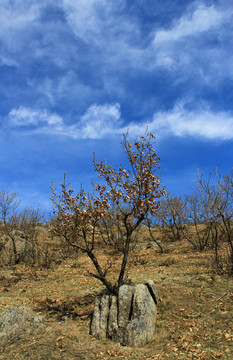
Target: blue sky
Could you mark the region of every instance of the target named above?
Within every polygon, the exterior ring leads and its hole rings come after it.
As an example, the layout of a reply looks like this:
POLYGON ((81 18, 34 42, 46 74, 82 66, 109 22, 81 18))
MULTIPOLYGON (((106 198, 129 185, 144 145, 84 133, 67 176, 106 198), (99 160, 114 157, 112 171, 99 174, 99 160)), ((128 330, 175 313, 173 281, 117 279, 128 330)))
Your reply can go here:
POLYGON ((24 206, 40 204, 44 208, 48 208, 51 180, 57 185, 62 182, 64 172, 74 188, 79 190, 80 183, 89 190, 91 178, 96 178, 91 166, 94 151, 98 160, 106 159, 111 164, 124 162, 120 142, 123 134, 128 129, 132 137, 144 132, 147 125, 157 138, 157 153, 161 159, 161 177, 168 190, 178 195, 190 191, 194 184, 197 166, 206 173, 218 167, 220 173, 226 173, 232 168, 233 136, 233 8, 232 0, 204 1, 173 0, 58 0, 0 0, 0 189, 17 192, 24 206))

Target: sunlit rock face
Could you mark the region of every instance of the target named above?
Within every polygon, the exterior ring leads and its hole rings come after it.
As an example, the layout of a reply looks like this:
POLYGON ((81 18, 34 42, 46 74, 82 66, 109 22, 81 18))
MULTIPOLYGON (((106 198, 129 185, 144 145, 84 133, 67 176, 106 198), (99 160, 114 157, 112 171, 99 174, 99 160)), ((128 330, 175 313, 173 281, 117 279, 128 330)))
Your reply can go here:
POLYGON ((158 301, 158 295, 156 287, 153 281, 149 280, 146 284, 130 285, 124 285, 120 287, 118 296, 104 294, 97 297, 95 301, 95 306, 90 329, 91 334, 98 339, 111 339, 115 342, 134 347, 140 347, 153 338, 155 330, 156 314, 157 314, 156 305, 158 301))

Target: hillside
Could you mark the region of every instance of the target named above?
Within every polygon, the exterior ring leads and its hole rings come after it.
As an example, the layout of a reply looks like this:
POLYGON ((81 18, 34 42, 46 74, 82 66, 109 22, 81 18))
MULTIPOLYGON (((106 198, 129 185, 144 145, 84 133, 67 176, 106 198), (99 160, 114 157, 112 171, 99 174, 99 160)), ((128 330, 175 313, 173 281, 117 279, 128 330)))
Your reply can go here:
MULTIPOLYGON (((166 251, 161 255, 156 249, 148 248, 142 240, 139 249, 134 250, 130 260, 129 278, 135 283, 143 282, 148 279, 155 280, 160 297, 155 338, 143 348, 133 348, 123 347, 110 341, 99 341, 89 335, 89 325, 95 297, 102 289, 102 285, 94 278, 87 276, 87 269, 91 270, 91 264, 85 255, 72 255, 64 260, 53 262, 49 268, 28 267, 24 265, 19 265, 1 268, 0 285, 0 311, 11 305, 27 305, 45 317, 46 325, 46 331, 36 337, 15 343, 0 351, 0 359, 36 359, 40 360, 63 359, 69 360, 76 359, 123 359, 127 360, 152 359, 162 360, 167 359, 232 359, 233 345, 233 327, 232 323, 233 301, 233 279, 225 276, 214 274, 211 265, 211 253, 207 251, 201 253, 193 251, 190 245, 184 242, 165 243, 164 247, 166 251)), ((103 249, 98 249, 99 257, 106 258, 103 249)))

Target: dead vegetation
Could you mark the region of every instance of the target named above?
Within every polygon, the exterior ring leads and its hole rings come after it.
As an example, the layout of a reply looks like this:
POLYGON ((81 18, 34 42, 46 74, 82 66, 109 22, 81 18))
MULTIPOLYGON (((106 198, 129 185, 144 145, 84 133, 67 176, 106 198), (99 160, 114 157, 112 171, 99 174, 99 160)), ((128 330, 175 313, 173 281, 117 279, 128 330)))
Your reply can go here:
MULTIPOLYGON (((149 279, 154 280, 158 289, 160 297, 156 327, 156 334, 153 340, 143 348, 133 348, 123 347, 106 340, 100 342, 89 335, 90 317, 93 309, 95 296, 104 288, 97 279, 86 275, 93 270, 93 265, 85 254, 81 254, 62 260, 53 262, 50 268, 34 267, 22 264, 1 268, 0 289, 1 293, 0 306, 0 311, 11 305, 22 305, 29 306, 37 313, 45 317, 46 331, 36 337, 31 337, 10 345, 4 351, 0 349, 0 356, 1 360, 10 359, 67 359, 113 359, 175 359, 231 359, 233 347, 233 329, 232 322, 233 300, 233 278, 215 274, 211 266, 212 258, 212 252, 208 250, 201 252, 194 251, 191 245, 185 241, 164 243, 164 255, 156 249, 147 248, 146 233, 140 237, 140 246, 133 251, 129 259, 128 277, 132 282, 139 283, 149 279)), ((102 262, 106 259, 105 249, 98 248, 98 256, 102 262)), ((111 268, 112 276, 117 269, 111 268)))

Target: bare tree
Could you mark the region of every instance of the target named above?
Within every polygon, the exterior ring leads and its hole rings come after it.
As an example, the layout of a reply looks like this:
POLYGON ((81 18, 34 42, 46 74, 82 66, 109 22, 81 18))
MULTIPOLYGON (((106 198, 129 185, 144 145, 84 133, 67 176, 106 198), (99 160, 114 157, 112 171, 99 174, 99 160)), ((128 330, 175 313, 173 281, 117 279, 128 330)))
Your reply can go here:
POLYGON ((45 250, 44 248, 42 249, 39 243, 38 239, 41 227, 41 226, 45 221, 45 212, 38 206, 37 208, 31 207, 26 208, 22 211, 17 213, 11 220, 14 229, 19 231, 23 236, 25 240, 25 249, 22 255, 20 260, 33 265, 43 262, 41 258, 45 250))
POLYGON ((4 225, 7 225, 7 221, 13 216, 21 201, 17 199, 17 193, 14 192, 10 193, 5 190, 2 190, 0 193, 0 219, 4 225))
POLYGON ((197 183, 200 192, 206 203, 206 212, 208 213, 209 219, 212 225, 212 239, 215 251, 215 259, 216 263, 219 267, 226 268, 225 271, 233 274, 233 198, 233 170, 227 175, 220 176, 216 168, 215 179, 210 172, 210 176, 206 179, 203 173, 199 174, 197 183), (221 246, 223 246, 226 253, 225 260, 222 256, 220 262, 220 255, 219 251, 221 246))
POLYGON ((7 263, 12 264, 16 264, 22 261, 32 264, 38 263, 43 252, 40 248, 38 242, 38 225, 44 222, 45 218, 44 212, 39 208, 28 207, 20 212, 18 209, 21 201, 17 199, 17 194, 14 192, 10 193, 3 189, 0 193, 0 219, 2 223, 2 229, 3 235, 1 248, 7 259, 7 263))
POLYGON ((161 206, 157 214, 157 221, 160 226, 161 232, 165 241, 179 241, 182 239, 184 231, 184 227, 186 223, 187 213, 186 215, 187 210, 186 203, 181 196, 173 196, 170 192, 165 199, 161 202, 161 206))
POLYGON ((14 262, 17 263, 18 261, 18 256, 15 241, 15 239, 12 233, 13 228, 12 219, 15 217, 16 211, 21 201, 17 199, 17 193, 14 192, 10 193, 3 189, 0 193, 0 219, 3 225, 3 227, 4 237, 8 236, 12 243, 14 258, 14 262))
POLYGON ((137 229, 149 213, 152 215, 157 211, 160 205, 159 199, 166 194, 164 188, 160 189, 161 186, 158 172, 160 159, 155 153, 153 148, 155 141, 154 135, 146 132, 144 136, 138 136, 132 145, 128 139, 128 134, 123 134, 123 140, 121 144, 124 150, 129 166, 127 170, 121 166, 112 167, 105 162, 97 162, 93 161, 94 168, 103 184, 97 184, 91 197, 88 197, 83 189, 74 197, 73 190, 69 188, 64 182, 61 186, 60 193, 53 189, 52 201, 54 205, 54 210, 57 214, 56 231, 61 233, 66 240, 71 244, 87 254, 91 260, 96 270, 92 275, 101 281, 111 293, 117 294, 119 288, 125 281, 127 261, 134 234, 137 229), (108 278, 109 260, 105 265, 101 265, 97 257, 95 250, 98 241, 112 242, 111 236, 114 228, 117 230, 118 240, 121 244, 122 252, 122 256, 118 276, 114 283, 108 278), (103 231, 103 223, 106 231, 103 231), (107 230, 111 227, 111 231, 107 230))
MULTIPOLYGON (((160 230, 160 234, 161 232, 160 219, 160 217, 152 218, 154 217, 147 217, 144 222, 147 227, 149 231, 150 237, 155 244, 159 247, 161 255, 163 252, 164 254, 164 250, 160 241, 157 237, 156 235, 158 227, 160 230)), ((158 213, 159 211, 161 209, 158 209, 158 213)))
POLYGON ((187 219, 186 221, 188 225, 185 229, 184 233, 184 237, 191 243, 195 250, 202 251, 210 244, 211 237, 212 231, 212 224, 211 217, 208 206, 208 198, 203 195, 197 188, 195 192, 185 196, 186 202, 187 213, 186 214, 187 219))

